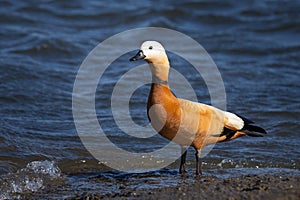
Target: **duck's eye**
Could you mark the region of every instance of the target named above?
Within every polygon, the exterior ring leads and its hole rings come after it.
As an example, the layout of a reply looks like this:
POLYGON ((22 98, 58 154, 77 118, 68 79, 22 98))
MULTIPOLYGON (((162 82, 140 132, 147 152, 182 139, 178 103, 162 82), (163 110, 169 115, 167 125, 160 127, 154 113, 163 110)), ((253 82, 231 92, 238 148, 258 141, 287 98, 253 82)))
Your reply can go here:
POLYGON ((151 45, 149 48, 150 50, 154 48, 152 47, 151 45))

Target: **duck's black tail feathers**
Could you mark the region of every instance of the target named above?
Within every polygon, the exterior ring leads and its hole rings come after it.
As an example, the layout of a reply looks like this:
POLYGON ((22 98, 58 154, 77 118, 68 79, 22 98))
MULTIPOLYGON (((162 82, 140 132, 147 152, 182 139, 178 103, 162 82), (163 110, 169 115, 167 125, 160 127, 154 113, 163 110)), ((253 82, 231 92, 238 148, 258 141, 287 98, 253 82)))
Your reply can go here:
POLYGON ((244 121, 244 127, 240 130, 245 133, 249 136, 256 137, 262 137, 265 135, 263 134, 267 134, 266 130, 265 130, 262 128, 258 126, 254 125, 253 126, 254 122, 246 118, 236 114, 239 117, 244 121))

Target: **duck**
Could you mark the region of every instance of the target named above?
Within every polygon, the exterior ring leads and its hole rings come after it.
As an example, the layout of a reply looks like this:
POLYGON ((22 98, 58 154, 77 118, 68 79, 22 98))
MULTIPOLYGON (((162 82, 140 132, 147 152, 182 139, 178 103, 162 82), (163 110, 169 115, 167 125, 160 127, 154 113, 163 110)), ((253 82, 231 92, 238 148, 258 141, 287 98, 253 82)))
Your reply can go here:
POLYGON ((148 118, 152 126, 161 136, 178 144, 181 146, 181 155, 179 173, 186 174, 186 162, 187 148, 190 146, 195 149, 196 169, 196 175, 202 175, 201 164, 201 150, 208 145, 217 143, 230 141, 244 136, 261 137, 267 134, 266 130, 256 124, 252 121, 240 115, 230 112, 222 110, 213 106, 176 97, 173 93, 168 83, 170 66, 167 54, 162 44, 156 41, 144 41, 136 55, 129 59, 131 61, 145 60, 148 64, 152 75, 152 82, 147 104, 147 112, 148 118))

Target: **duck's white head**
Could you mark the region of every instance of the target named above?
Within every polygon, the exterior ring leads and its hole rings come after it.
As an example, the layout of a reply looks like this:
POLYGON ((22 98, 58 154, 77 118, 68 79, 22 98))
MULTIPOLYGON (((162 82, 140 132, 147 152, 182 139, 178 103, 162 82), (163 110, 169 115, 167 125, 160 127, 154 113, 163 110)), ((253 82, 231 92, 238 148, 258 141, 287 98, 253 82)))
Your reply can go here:
POLYGON ((146 41, 144 42, 143 42, 138 53, 133 57, 129 60, 131 61, 144 60, 148 62, 149 63, 159 64, 163 64, 164 62, 168 61, 168 59, 164 48, 159 42, 155 41, 146 41))
POLYGON ((153 76, 154 78, 158 78, 159 80, 168 81, 169 63, 168 58, 164 48, 159 42, 155 41, 146 41, 144 42, 143 42, 140 48, 140 49, 136 55, 129 60, 131 61, 144 60, 148 62, 153 76))

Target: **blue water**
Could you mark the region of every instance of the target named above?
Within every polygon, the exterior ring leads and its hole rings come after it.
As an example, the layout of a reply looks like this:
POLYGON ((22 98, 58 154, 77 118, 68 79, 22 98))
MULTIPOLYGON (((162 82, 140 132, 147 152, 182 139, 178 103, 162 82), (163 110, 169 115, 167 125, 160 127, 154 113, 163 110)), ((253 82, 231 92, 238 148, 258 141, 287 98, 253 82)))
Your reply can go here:
MULTIPOLYGON (((89 178, 99 175, 104 171, 112 178, 119 176, 117 172, 113 172, 93 158, 81 143, 74 125, 72 113, 72 96, 73 86, 77 72, 83 60, 94 47, 112 35, 134 28, 152 26, 173 29, 190 36, 204 47, 216 63, 224 81, 226 92, 228 110, 244 115, 261 125, 268 131, 268 136, 261 138, 243 138, 227 143, 216 145, 212 152, 203 160, 203 171, 224 168, 284 168, 298 170, 300 165, 299 154, 300 84, 299 80, 300 74, 300 42, 299 38, 300 26, 300 1, 245 1, 241 2, 231 1, 191 1, 179 3, 164 0, 157 5, 140 1, 119 2, 115 1, 106 2, 102 1, 4 1, 0 2, 0 128, 0 171, 2 183, 0 183, 0 198, 22 198, 23 193, 30 192, 48 193, 58 198, 71 197, 78 186, 73 180, 80 179, 85 186, 78 190, 79 194, 85 191, 93 191, 92 183, 89 178), (59 173, 55 175, 55 180, 47 184, 49 173, 42 173, 28 170, 32 165, 36 166, 43 165, 45 169, 58 169, 59 173), (19 190, 11 189, 17 184, 19 190), (66 189, 57 189, 64 184, 66 189)), ((141 140, 133 141, 126 137, 122 137, 109 113, 103 119, 121 146, 128 149, 133 142, 136 151, 150 151, 167 142, 158 136, 148 141, 146 146, 141 140)), ((139 114, 137 123, 146 124, 147 120, 145 108, 149 86, 145 86, 135 92, 131 105, 132 114, 139 114)), ((206 103, 210 102, 206 86, 200 78, 191 76, 191 72, 180 67, 185 63, 182 59, 171 56, 175 69, 181 69, 192 83, 197 83, 196 89, 197 99, 206 103)), ((169 172, 159 171, 169 185, 176 183, 177 178, 173 178, 179 163, 168 166, 169 172)), ((120 69, 108 72, 104 81, 112 81, 121 76, 120 69)), ((109 109, 102 98, 96 97, 98 113, 109 109)), ((135 66, 121 59, 115 63, 128 70, 135 66)), ((194 156, 192 151, 188 155, 188 166, 193 174, 194 156)), ((162 186, 154 181, 144 186, 149 188, 162 186)), ((103 184, 103 191, 114 192, 109 184, 103 184)), ((132 184, 137 184, 139 178, 137 174, 132 184)), ((152 172, 147 176, 156 179, 152 172)), ((105 92, 112 92, 109 86, 105 92)))

